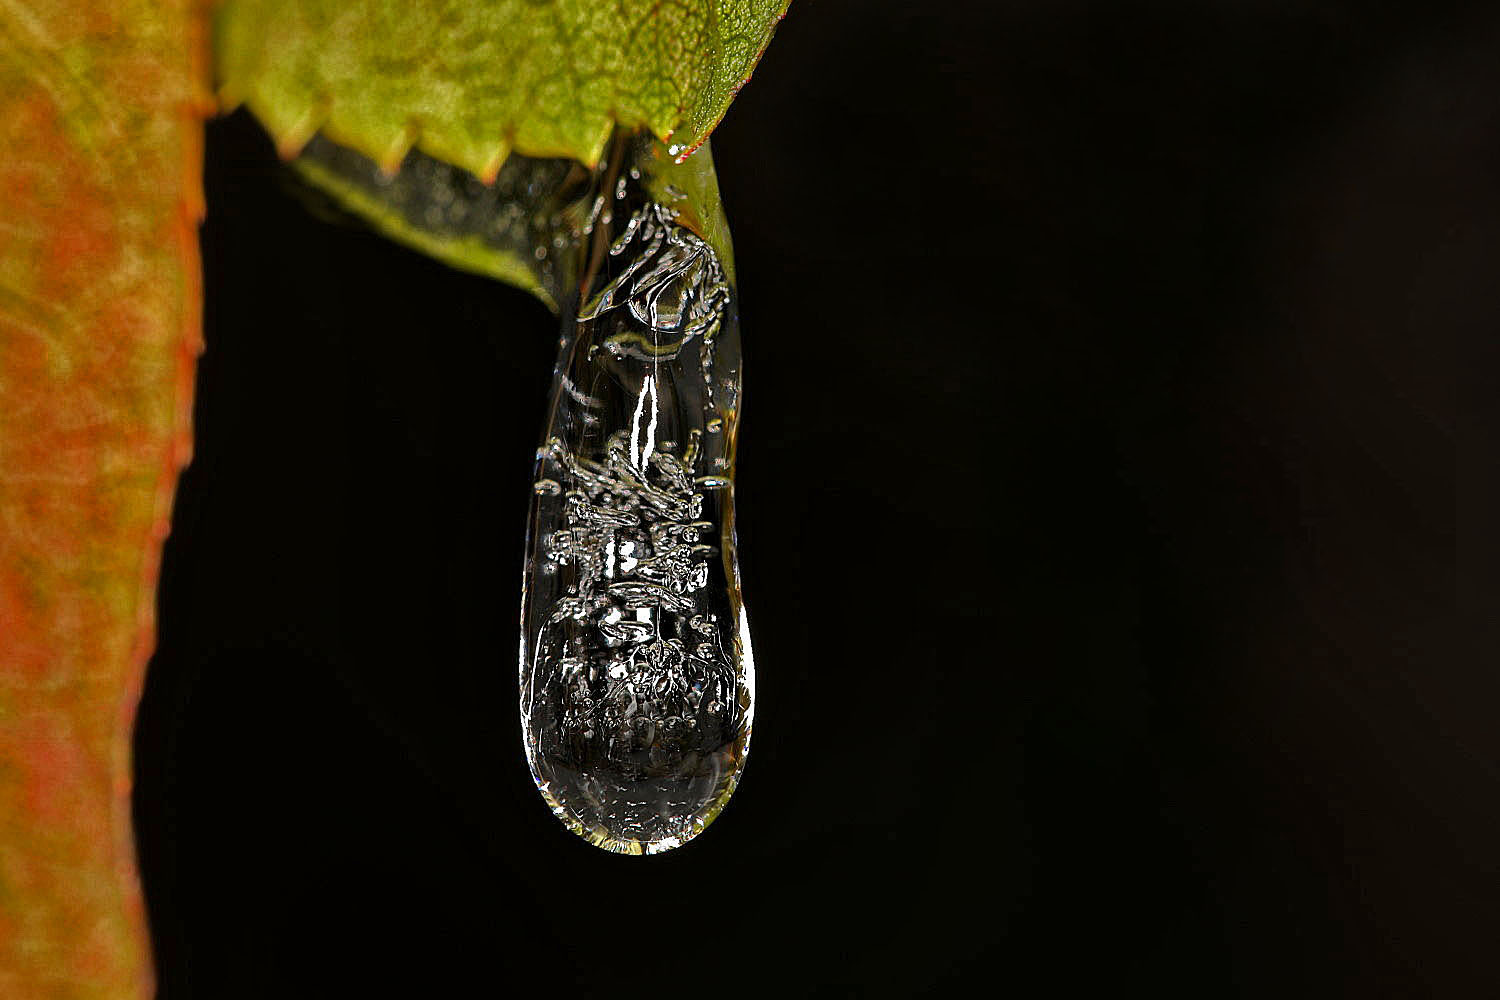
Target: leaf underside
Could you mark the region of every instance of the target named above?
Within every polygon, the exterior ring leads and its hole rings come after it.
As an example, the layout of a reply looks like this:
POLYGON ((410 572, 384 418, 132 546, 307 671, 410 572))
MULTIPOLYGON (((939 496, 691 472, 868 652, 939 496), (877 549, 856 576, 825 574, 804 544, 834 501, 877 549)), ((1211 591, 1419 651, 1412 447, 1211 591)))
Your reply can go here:
POLYGON ((207 105, 204 32, 193 0, 38 0, 24 4, 0 1, 0 127, 8 154, 0 162, 0 559, 0 997, 145 999, 152 976, 129 818, 130 728, 153 633, 156 572, 176 475, 188 452, 187 423, 199 329, 196 224, 200 215, 201 112, 207 105))
MULTIPOLYGON (((534 295, 555 312, 574 290, 574 249, 590 225, 589 180, 595 174, 570 159, 511 156, 493 183, 486 185, 465 170, 414 151, 408 154, 399 171, 387 174, 365 155, 317 136, 292 163, 302 177, 388 237, 458 269, 497 278, 534 295)), ((675 162, 658 142, 646 139, 647 150, 633 157, 642 184, 657 200, 673 205, 679 224, 697 233, 714 249, 729 279, 734 281, 734 260, 728 228, 722 212, 709 142, 684 162, 675 162)), ((641 136, 620 133, 621 148, 640 149, 641 136)))

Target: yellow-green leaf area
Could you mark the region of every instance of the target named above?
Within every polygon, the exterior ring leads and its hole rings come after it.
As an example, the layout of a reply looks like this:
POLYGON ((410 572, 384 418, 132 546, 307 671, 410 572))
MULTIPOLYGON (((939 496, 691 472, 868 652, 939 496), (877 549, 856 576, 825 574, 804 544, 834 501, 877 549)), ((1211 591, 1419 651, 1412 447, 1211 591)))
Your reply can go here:
POLYGON ((394 169, 414 143, 423 152, 489 179, 512 151, 535 157, 570 157, 590 165, 597 161, 615 125, 647 128, 681 153, 695 148, 711 131, 753 69, 790 0, 224 0, 217 13, 214 37, 221 97, 229 106, 243 102, 265 123, 285 153, 293 153, 317 131, 394 169))

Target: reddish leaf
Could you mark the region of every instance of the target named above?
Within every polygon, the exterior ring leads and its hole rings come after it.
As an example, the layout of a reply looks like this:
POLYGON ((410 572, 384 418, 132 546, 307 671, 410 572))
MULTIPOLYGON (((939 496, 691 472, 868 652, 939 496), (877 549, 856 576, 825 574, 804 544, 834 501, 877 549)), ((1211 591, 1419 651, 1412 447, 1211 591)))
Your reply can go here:
POLYGON ((150 995, 151 972, 129 814, 129 733, 143 672, 153 641, 155 581, 177 473, 188 456, 193 360, 200 342, 196 224, 201 214, 200 167, 205 81, 201 10, 187 0, 0 0, 0 125, 7 154, 0 162, 0 521, 0 996, 7 998, 135 998, 150 995))

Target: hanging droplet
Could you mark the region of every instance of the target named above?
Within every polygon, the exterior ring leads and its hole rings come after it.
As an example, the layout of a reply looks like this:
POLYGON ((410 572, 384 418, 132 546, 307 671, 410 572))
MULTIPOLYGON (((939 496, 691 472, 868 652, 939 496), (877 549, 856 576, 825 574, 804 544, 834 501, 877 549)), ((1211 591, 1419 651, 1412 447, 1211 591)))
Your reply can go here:
POLYGON ((735 556, 732 480, 740 369, 738 333, 731 286, 715 250, 678 219, 683 204, 664 205, 650 197, 634 166, 615 190, 626 194, 608 253, 597 253, 591 292, 566 327, 534 482, 522 616, 520 708, 527 759, 542 796, 567 827, 601 848, 623 853, 656 853, 684 844, 715 818, 735 788, 748 750, 752 717, 753 663, 735 556))
POLYGON ((477 269, 530 289, 564 316, 560 358, 533 482, 521 624, 520 711, 527 760, 541 794, 566 826, 600 847, 623 853, 655 853, 681 845, 715 819, 738 783, 751 737, 754 669, 736 562, 733 515, 733 469, 740 381, 740 357, 730 249, 708 144, 692 152, 622 133, 594 171, 567 160, 510 156, 490 184, 414 149, 395 175, 356 151, 314 137, 296 162, 299 171, 377 220, 385 231, 457 266, 477 269))

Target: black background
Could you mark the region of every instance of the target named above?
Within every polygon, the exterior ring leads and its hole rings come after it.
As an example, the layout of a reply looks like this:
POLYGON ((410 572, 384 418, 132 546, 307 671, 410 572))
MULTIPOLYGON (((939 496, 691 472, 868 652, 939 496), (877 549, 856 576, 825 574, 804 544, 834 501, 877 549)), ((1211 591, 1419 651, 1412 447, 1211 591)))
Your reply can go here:
POLYGON ((1493 996, 1497 821, 1493 671, 1478 661, 1455 670, 1454 336, 1495 329, 1483 310, 1497 228, 1500 16, 1491 5, 1244 2, 796 3, 713 142, 740 270, 747 377, 739 478, 740 538, 760 678, 755 743, 741 789, 709 834, 658 859, 610 857, 562 831, 533 790, 519 748, 514 665, 527 482, 554 358, 555 320, 533 300, 308 212, 256 124, 242 113, 210 125, 204 231, 207 351, 200 366, 196 458, 183 477, 162 577, 160 650, 151 667, 137 735, 137 824, 163 997, 406 995, 723 996, 956 995, 971 988, 1047 996, 1493 996))

